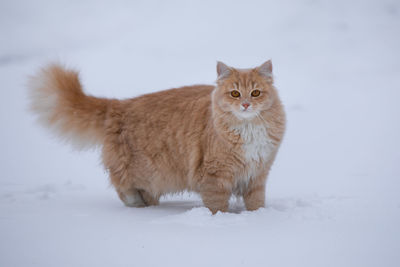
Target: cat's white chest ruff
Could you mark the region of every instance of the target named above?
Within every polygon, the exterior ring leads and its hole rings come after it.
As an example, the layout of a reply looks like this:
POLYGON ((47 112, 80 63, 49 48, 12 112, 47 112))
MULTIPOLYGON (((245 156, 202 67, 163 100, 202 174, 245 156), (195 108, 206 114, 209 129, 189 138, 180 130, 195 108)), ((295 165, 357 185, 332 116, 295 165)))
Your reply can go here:
POLYGON ((232 130, 241 137, 243 141, 243 148, 245 155, 245 159, 250 163, 255 162, 267 161, 273 150, 273 144, 268 134, 266 125, 256 125, 249 123, 245 123, 236 127, 232 130))
POLYGON ((259 173, 259 164, 262 164, 268 161, 273 151, 274 146, 268 134, 268 128, 264 125, 255 125, 248 123, 233 128, 233 131, 242 138, 243 142, 242 149, 243 149, 246 167, 243 173, 238 174, 234 191, 235 195, 243 195, 243 193, 247 187, 250 180, 255 178, 259 173))

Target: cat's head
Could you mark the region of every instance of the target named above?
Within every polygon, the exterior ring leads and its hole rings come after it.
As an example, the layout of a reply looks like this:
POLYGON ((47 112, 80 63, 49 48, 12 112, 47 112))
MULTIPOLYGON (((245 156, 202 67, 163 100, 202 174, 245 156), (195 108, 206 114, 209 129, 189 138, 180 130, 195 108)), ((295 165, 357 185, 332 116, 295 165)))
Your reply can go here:
POLYGON ((238 69, 228 66, 221 62, 217 62, 217 74, 218 72, 217 86, 213 93, 213 104, 218 106, 221 111, 225 113, 232 113, 238 120, 249 120, 254 118, 260 114, 263 111, 267 110, 271 107, 276 95, 273 85, 272 68, 272 64, 270 60, 260 66, 252 69, 238 69))

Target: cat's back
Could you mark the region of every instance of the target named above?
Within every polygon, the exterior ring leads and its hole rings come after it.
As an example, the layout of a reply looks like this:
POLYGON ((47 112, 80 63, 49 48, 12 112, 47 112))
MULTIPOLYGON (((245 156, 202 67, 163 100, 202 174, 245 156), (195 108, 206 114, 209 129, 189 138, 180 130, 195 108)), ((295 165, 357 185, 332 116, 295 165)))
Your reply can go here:
POLYGON ((196 106, 210 105, 211 101, 211 93, 215 86, 207 85, 193 85, 170 89, 144 95, 128 100, 128 109, 134 110, 136 114, 141 114, 141 116, 153 114, 158 114, 161 112, 172 114, 181 111, 187 111, 196 106))
POLYGON ((186 103, 191 103, 199 101, 211 101, 210 96, 214 86, 208 85, 193 85, 191 86, 187 86, 165 90, 153 93, 147 94, 131 99, 131 104, 135 106, 141 106, 145 109, 149 106, 163 108, 161 109, 167 108, 171 105, 177 105, 176 108, 178 108, 186 103))
POLYGON ((125 123, 143 127, 143 130, 148 132, 152 129, 161 131, 170 128, 175 128, 184 129, 195 125, 199 126, 204 124, 206 119, 210 116, 211 108, 211 94, 214 88, 212 85, 193 85, 161 91, 140 96, 132 99, 126 100, 125 105, 125 123))

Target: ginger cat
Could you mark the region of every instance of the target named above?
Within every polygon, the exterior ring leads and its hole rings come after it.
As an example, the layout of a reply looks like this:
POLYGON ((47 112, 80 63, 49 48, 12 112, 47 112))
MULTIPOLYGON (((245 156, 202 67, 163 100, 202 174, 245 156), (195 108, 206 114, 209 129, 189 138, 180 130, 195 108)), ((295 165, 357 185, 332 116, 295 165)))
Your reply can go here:
POLYGON ((111 181, 121 199, 127 206, 138 207, 157 205, 161 195, 187 190, 198 192, 201 196, 205 205, 214 213, 227 211, 229 199, 232 194, 243 197, 247 210, 255 210, 265 205, 265 186, 268 173, 278 151, 285 129, 285 114, 273 82, 271 60, 258 67, 251 69, 235 69, 218 61, 217 68, 218 76, 216 86, 208 85, 195 85, 148 94, 125 100, 107 99, 90 96, 83 92, 77 72, 65 69, 58 65, 50 65, 31 78, 29 85, 32 109, 43 123, 62 137, 79 147, 102 145, 102 160, 109 173, 111 181))

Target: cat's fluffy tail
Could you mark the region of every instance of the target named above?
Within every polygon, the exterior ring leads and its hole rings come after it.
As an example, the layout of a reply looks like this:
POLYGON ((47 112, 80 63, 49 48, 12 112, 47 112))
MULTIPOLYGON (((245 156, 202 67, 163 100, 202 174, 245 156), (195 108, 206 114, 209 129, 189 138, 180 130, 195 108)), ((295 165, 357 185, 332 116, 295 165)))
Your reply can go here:
POLYGON ((43 69, 36 75, 30 78, 29 84, 31 109, 38 117, 40 121, 58 135, 79 149, 88 148, 102 143, 105 131, 104 126, 108 110, 111 100, 84 95, 77 71, 68 70, 57 64, 53 64, 43 69))

